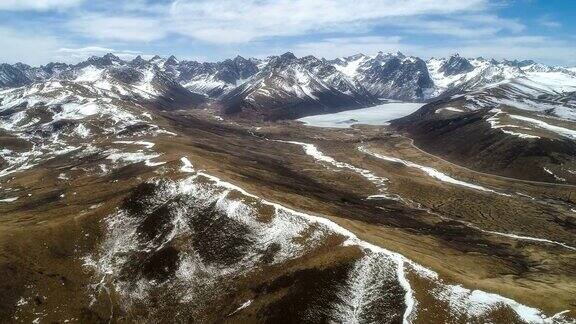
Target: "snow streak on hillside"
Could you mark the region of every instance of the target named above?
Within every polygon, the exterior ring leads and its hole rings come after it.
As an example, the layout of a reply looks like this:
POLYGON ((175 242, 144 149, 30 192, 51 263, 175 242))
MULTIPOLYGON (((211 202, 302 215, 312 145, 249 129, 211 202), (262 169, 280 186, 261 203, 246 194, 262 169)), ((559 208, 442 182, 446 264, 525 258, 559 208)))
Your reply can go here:
MULTIPOLYGON (((341 283, 340 299, 332 305, 332 319, 338 322, 363 322, 372 318, 382 319, 395 314, 387 314, 384 305, 399 302, 404 310, 401 317, 404 323, 410 323, 417 318, 421 307, 410 276, 426 281, 431 288, 430 297, 438 301, 446 302, 453 315, 470 320, 477 319, 494 310, 507 309, 515 313, 523 321, 538 323, 549 323, 562 318, 546 318, 539 311, 503 297, 446 283, 435 273, 398 254, 360 240, 354 234, 325 218, 297 211, 254 195, 235 185, 204 172, 196 172, 188 158, 182 157, 182 171, 192 175, 176 181, 160 180, 142 185, 132 197, 128 199, 121 210, 108 217, 106 238, 98 253, 85 257, 86 265, 96 270, 98 279, 96 289, 112 288, 121 296, 127 311, 133 303, 147 303, 152 296, 169 294, 193 314, 198 314, 231 283, 261 267, 288 262, 316 249, 334 235, 341 237, 341 246, 357 246, 364 255, 352 264, 346 281, 341 283), (164 269, 155 269, 147 263, 159 258, 164 260, 164 269), (275 245, 273 256, 263 263, 263 254, 275 245), (143 257, 142 266, 134 267, 134 262, 143 257), (147 227, 149 220, 154 219, 158 226, 147 227), (206 223, 219 224, 218 228, 205 227, 206 223)), ((250 299, 234 312, 239 312, 259 301, 250 299)))

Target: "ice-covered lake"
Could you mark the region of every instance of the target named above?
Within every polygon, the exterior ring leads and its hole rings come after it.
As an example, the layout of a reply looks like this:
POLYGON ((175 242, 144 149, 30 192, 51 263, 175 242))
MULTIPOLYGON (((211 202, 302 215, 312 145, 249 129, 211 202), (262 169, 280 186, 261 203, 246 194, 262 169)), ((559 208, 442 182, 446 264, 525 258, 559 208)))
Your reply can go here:
POLYGON ((406 116, 417 110, 425 104, 421 103, 416 103, 394 102, 367 108, 338 112, 338 113, 318 115, 305 117, 298 120, 310 126, 324 127, 345 128, 355 124, 382 125, 391 120, 406 116))

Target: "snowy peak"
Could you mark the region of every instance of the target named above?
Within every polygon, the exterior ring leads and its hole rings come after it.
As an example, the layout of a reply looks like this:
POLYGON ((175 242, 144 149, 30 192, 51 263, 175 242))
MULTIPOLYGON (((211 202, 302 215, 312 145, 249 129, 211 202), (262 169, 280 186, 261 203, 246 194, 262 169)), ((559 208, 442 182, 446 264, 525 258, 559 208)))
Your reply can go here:
POLYGON ((172 55, 164 62, 164 66, 176 66, 179 62, 174 55, 172 55))
POLYGON ((144 66, 148 64, 149 64, 149 62, 145 60, 139 55, 137 57, 133 59, 130 63, 131 65, 139 67, 140 66, 144 66))
POLYGON ((27 84, 31 82, 31 81, 25 74, 22 70, 14 66, 7 64, 0 64, 0 87, 5 88, 15 87, 19 87, 27 84))
POLYGON ((164 62, 164 59, 158 55, 153 56, 149 61, 152 64, 159 64, 160 62, 164 62))
POLYGON ((287 52, 279 56, 279 59, 283 61, 290 61, 295 60, 298 58, 291 52, 287 52))
POLYGON ((385 62, 391 59, 396 59, 403 60, 407 58, 407 56, 402 53, 399 51, 398 51, 394 53, 385 53, 380 51, 374 58, 376 60, 380 61, 385 62))
POLYGON ((233 60, 234 68, 235 69, 239 79, 246 79, 258 72, 258 68, 257 64, 258 62, 254 60, 248 60, 241 56, 238 56, 233 60))
POLYGON ((356 75, 355 80, 367 90, 372 95, 379 98, 413 101, 417 101, 426 100, 428 89, 434 86, 430 77, 424 61, 416 57, 407 57, 401 53, 389 54, 384 54, 380 53, 373 59, 361 62, 359 69, 361 72, 356 75))
POLYGON ((293 64, 297 62, 297 57, 292 53, 290 51, 279 56, 275 56, 271 57, 268 63, 264 68, 265 69, 280 69, 289 67, 293 64))
POLYGON ((321 60, 313 56, 298 58, 293 54, 289 52, 279 56, 270 57, 268 62, 254 75, 246 82, 222 98, 227 113, 255 114, 265 119, 294 118, 306 115, 312 112, 325 112, 360 107, 376 103, 374 99, 359 91, 358 87, 332 64, 325 60, 321 60))
POLYGON ((523 76, 524 72, 515 64, 508 64, 504 62, 499 62, 495 60, 487 60, 483 58, 477 58, 467 59, 455 54, 449 58, 430 59, 427 63, 427 67, 434 84, 434 91, 430 97, 435 97, 445 95, 451 95, 465 91, 469 91, 506 80, 523 76))
POLYGON ((89 57, 86 61, 82 62, 77 65, 78 67, 82 67, 90 65, 101 68, 116 65, 120 65, 126 63, 116 56, 110 53, 109 53, 101 57, 95 56, 89 57))
POLYGON ((257 60, 249 60, 239 56, 233 59, 228 59, 224 61, 212 63, 208 62, 202 63, 194 61, 179 60, 172 56, 165 60, 159 56, 155 56, 149 62, 171 77, 189 90, 212 98, 216 98, 228 92, 257 72, 257 60))
POLYGON ((330 62, 340 71, 346 75, 352 77, 354 77, 358 71, 358 69, 362 64, 371 58, 367 56, 362 54, 357 54, 357 55, 341 58, 336 59, 330 62))
POLYGON ((452 56, 440 67, 439 72, 441 72, 448 76, 451 75, 455 75, 472 71, 475 67, 467 60, 457 54, 452 56))
MULTIPOLYGON (((158 56, 146 60, 139 56, 130 61, 125 61, 112 54, 90 58, 75 65, 52 63, 35 68, 24 64, 0 65, 0 88, 11 88, 24 86, 39 82, 63 80, 75 82, 92 83, 99 89, 114 92, 118 95, 136 94, 149 100, 164 95, 167 89, 177 89, 177 93, 191 92, 225 103, 247 103, 255 107, 264 107, 273 110, 296 105, 319 105, 323 110, 353 108, 376 103, 387 99, 407 101, 428 101, 438 97, 446 97, 479 89, 517 78, 531 78, 543 73, 554 79, 576 78, 576 71, 561 67, 553 67, 531 61, 506 60, 500 61, 482 58, 466 58, 456 54, 446 58, 433 58, 427 61, 400 53, 379 53, 373 56, 358 54, 331 60, 321 59, 311 55, 298 58, 291 51, 278 56, 271 56, 263 60, 238 56, 218 62, 203 62, 180 60, 173 56, 166 58, 158 56)), ((564 88, 558 85, 557 90, 561 93, 564 88)))

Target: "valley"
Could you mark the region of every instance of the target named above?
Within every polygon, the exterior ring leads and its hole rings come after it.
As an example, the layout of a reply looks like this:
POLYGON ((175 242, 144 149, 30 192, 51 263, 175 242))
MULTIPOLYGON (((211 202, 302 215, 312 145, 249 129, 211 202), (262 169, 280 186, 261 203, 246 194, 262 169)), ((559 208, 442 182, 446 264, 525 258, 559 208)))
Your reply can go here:
MULTIPOLYGON (((127 155, 154 150, 154 159, 135 161, 113 160, 104 176, 99 165, 106 157, 105 151, 82 157, 66 155, 15 175, 9 183, 11 195, 19 199, 2 205, 2 230, 10 240, 2 243, 5 253, 26 250, 37 264, 33 272, 24 270, 29 261, 8 257, 3 272, 11 278, 3 295, 23 296, 23 305, 14 310, 19 318, 33 319, 41 313, 44 320, 70 318, 135 319, 143 317, 142 307, 153 307, 155 316, 165 316, 169 309, 195 306, 187 314, 209 313, 222 319, 234 311, 228 303, 240 305, 246 301, 220 295, 214 304, 203 306, 182 300, 156 300, 152 295, 166 296, 188 285, 198 299, 205 283, 196 283, 182 272, 190 255, 190 242, 207 268, 192 270, 217 278, 243 278, 241 282, 214 283, 219 290, 230 284, 236 295, 253 301, 228 320, 256 320, 274 308, 280 313, 288 300, 305 292, 297 285, 311 269, 347 274, 345 267, 366 252, 352 248, 356 243, 339 244, 352 236, 386 251, 378 262, 394 274, 396 252, 410 260, 404 272, 416 303, 411 311, 404 309, 406 288, 397 285, 398 295, 382 302, 387 305, 395 299, 404 315, 423 322, 433 321, 425 311, 444 294, 429 296, 431 287, 459 284, 468 289, 500 294, 545 312, 549 317, 573 307, 575 240, 570 225, 573 214, 572 186, 552 185, 546 186, 476 174, 421 153, 405 138, 381 126, 356 126, 343 130, 318 129, 293 123, 264 123, 258 126, 233 122, 219 122, 206 113, 163 113, 156 116, 163 128, 178 135, 145 136, 134 140, 155 145, 126 144, 115 141, 105 145, 122 146, 127 155), (232 214, 211 221, 231 228, 200 240, 209 228, 193 235, 180 226, 193 211, 185 205, 199 199, 218 199, 213 209, 232 214), (243 238, 243 218, 238 225, 224 225, 240 217, 248 217, 277 234, 288 235, 268 263, 244 255, 265 253, 253 248, 254 233, 243 238), (178 193, 159 196, 170 201, 145 218, 127 218, 115 206, 150 209, 140 195, 148 195, 142 183, 172 186, 174 180, 178 190, 192 190, 192 196, 178 193), (409 165, 381 158, 381 154, 420 164, 489 191, 439 180, 409 165), (295 288, 257 292, 256 286, 268 283, 274 276, 259 277, 259 271, 271 271, 295 288), (283 210, 327 225, 297 228, 292 218, 283 219, 283 210), (59 294, 80 293, 85 296, 59 311, 59 294), (145 261, 143 272, 129 266, 131 255, 145 261), (305 240, 296 245, 311 251, 304 255, 294 252, 291 240, 305 240), (206 255, 201 244, 218 244, 210 248, 225 254, 206 255), (132 246, 130 237, 151 240, 142 247, 132 246), (304 150, 302 146, 288 141, 313 144, 316 150, 304 150), (168 247, 180 256, 175 260, 163 251, 168 247), (224 244, 228 239, 239 243, 233 250, 224 244), (89 298, 97 298, 95 306, 85 310, 89 298), (242 273, 243 262, 257 262, 248 266, 249 273, 242 273), (208 189, 213 180, 224 188, 208 189), (162 262, 147 270, 146 262, 162 262), (34 282, 34 286, 19 286, 18 282, 34 282), (208 243, 222 235, 223 242, 208 243), (95 290, 81 290, 94 283, 95 290), (33 233, 37 240, 24 239, 33 233), (226 193, 221 199, 218 191, 224 189, 226 193), (65 183, 58 174, 67 174, 65 183), (40 305, 33 299, 41 295, 40 305), (53 289, 61 281, 63 288, 53 289), (419 292, 416 287, 429 287, 419 292), (231 252, 247 244, 243 250, 231 252)), ((446 316, 460 314, 461 318, 515 318, 520 315, 506 302, 498 302, 496 295, 479 304, 468 292, 456 289, 471 299, 464 305, 451 305, 446 316)), ((329 293, 332 280, 320 279, 322 294, 329 293)), ((367 310, 367 316, 393 316, 367 310)), ((331 309, 328 305, 309 306, 331 309)))
POLYGON ((19 322, 316 322, 385 322, 444 323, 448 322, 573 323, 576 312, 576 199, 573 176, 573 89, 567 81, 551 90, 553 84, 536 82, 521 63, 478 61, 467 64, 459 57, 446 59, 444 68, 402 54, 380 54, 374 57, 356 56, 333 62, 284 54, 264 62, 237 58, 220 64, 199 64, 209 70, 228 65, 257 67, 236 70, 239 79, 224 83, 202 81, 206 74, 189 72, 193 81, 184 81, 183 66, 175 58, 123 61, 110 55, 63 67, 60 74, 0 91, 0 278, 0 320, 19 322), (519 77, 479 79, 488 70, 508 74, 511 68, 519 77), (382 77, 398 76, 388 86, 372 87, 381 68, 382 77), (439 82, 439 73, 422 82, 428 70, 460 76, 439 82), (411 86, 400 94, 394 82, 411 86), (391 100, 430 101, 400 104, 391 100), (476 63, 483 71, 470 74, 476 63), (365 75, 354 68, 365 66, 365 75), (207 84, 219 84, 207 92, 207 84), (326 80, 339 81, 328 87, 326 80))

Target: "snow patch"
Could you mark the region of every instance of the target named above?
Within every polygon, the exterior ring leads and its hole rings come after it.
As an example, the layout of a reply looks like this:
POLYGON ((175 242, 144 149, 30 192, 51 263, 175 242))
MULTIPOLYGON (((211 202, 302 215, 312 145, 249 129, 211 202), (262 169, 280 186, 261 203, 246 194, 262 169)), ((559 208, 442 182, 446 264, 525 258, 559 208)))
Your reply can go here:
POLYGON ((196 172, 192 164, 188 158, 186 157, 181 157, 182 167, 179 169, 183 172, 192 173, 196 172))
POLYGON ((444 107, 435 111, 435 113, 441 113, 447 111, 452 112, 456 112, 461 113, 459 112, 464 112, 466 111, 459 108, 453 107, 444 107))
POLYGON ((431 177, 443 182, 465 187, 481 191, 489 192, 507 196, 511 195, 501 193, 478 185, 455 179, 433 168, 414 163, 409 161, 397 158, 387 156, 376 153, 370 151, 366 148, 362 146, 358 147, 359 151, 364 153, 375 157, 379 159, 402 164, 408 167, 418 169, 422 171, 431 177))
POLYGON ((252 300, 249 300, 247 301, 241 305, 234 311, 227 316, 230 316, 248 307, 252 304, 252 300))
POLYGON ((574 130, 550 124, 538 119, 531 118, 523 116, 515 115, 510 114, 509 117, 514 119, 523 121, 532 124, 536 125, 536 126, 555 133, 560 135, 566 137, 573 139, 576 139, 576 130, 574 130))
POLYGON ((543 166, 543 170, 547 173, 553 176, 556 180, 564 182, 567 180, 558 176, 550 170, 548 168, 544 167, 543 166))

